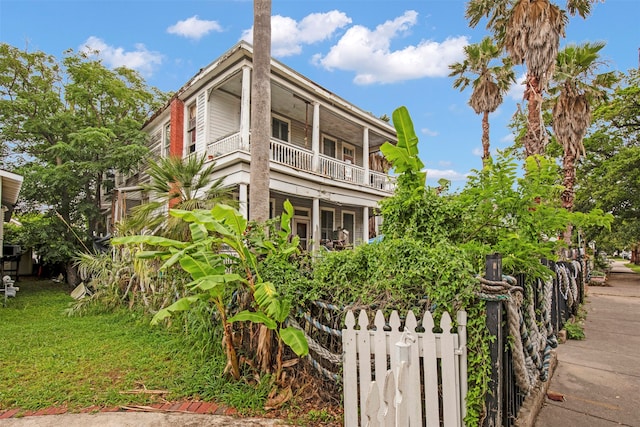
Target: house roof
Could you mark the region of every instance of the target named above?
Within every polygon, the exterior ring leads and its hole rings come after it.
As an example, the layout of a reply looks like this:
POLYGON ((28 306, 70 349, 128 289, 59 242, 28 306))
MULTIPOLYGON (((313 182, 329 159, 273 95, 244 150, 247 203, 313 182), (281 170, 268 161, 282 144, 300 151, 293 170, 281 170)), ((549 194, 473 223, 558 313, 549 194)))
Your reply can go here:
POLYGON ((4 213, 4 221, 7 222, 10 220, 14 205, 17 203, 18 195, 22 186, 23 178, 22 176, 4 170, 0 170, 1 198, 1 202, 4 213))
MULTIPOLYGON (((395 136, 395 131, 392 125, 381 120, 369 112, 363 110, 332 92, 319 85, 303 75, 275 59, 271 57, 271 74, 281 76, 297 83, 300 87, 304 87, 315 96, 324 99, 333 106, 372 124, 384 128, 395 136)), ((183 99, 194 93, 210 81, 210 73, 216 69, 229 67, 245 58, 253 60, 253 46, 245 41, 240 41, 217 59, 201 69, 170 98, 165 105, 155 112, 147 121, 143 127, 148 125, 169 108, 173 99, 183 99)))

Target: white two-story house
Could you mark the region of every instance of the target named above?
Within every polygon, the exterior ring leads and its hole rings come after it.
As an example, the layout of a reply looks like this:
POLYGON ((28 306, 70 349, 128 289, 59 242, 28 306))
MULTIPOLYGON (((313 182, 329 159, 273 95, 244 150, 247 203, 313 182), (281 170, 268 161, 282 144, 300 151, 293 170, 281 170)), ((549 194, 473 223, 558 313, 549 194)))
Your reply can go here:
MULTIPOLYGON (((272 122, 270 181, 271 216, 281 214, 284 200, 289 199, 295 208, 292 230, 300 237, 302 247, 309 249, 335 237, 338 230, 347 230, 350 245, 365 242, 376 232, 375 210, 380 200, 391 195, 394 188, 393 178, 389 176, 379 149, 385 141, 396 143, 396 133, 392 125, 351 104, 272 58, 271 65, 272 122)), ((150 136, 150 148, 155 156, 188 156, 196 153, 216 162, 215 178, 224 177, 224 184, 234 189, 242 213, 247 216, 250 175, 252 46, 241 41, 215 61, 201 70, 175 94, 168 104, 155 114, 144 127, 150 136)), ((135 185, 147 180, 142 172, 136 181, 122 179, 115 194, 111 220, 116 221, 122 217, 126 206, 130 207, 145 199, 135 185)))

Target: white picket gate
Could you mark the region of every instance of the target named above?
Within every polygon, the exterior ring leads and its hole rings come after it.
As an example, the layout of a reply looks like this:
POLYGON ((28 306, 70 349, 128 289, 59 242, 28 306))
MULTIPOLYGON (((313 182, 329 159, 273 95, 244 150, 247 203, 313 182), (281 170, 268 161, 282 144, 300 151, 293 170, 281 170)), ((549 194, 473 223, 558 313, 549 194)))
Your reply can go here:
POLYGON ((369 320, 365 311, 360 311, 357 330, 354 313, 349 311, 345 320, 346 329, 342 330, 344 395, 344 427, 362 427, 387 426, 410 427, 419 426, 438 427, 442 418, 444 427, 464 427, 465 403, 467 388, 466 311, 457 312, 457 333, 451 333, 452 323, 449 313, 443 313, 439 326, 442 332, 434 333, 434 322, 430 312, 425 313, 420 324, 425 332, 415 332, 418 325, 415 315, 409 311, 403 325, 397 312, 393 311, 387 323, 381 311, 377 311, 374 322, 375 330, 369 330, 369 320))

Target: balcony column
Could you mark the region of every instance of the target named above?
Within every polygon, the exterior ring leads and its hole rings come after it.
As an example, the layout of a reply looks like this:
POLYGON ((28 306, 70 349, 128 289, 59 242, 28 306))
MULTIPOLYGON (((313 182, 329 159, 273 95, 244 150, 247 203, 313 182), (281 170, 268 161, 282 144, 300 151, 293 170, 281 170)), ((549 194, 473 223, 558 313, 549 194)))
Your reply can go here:
POLYGON ((245 184, 239 184, 239 211, 244 218, 248 220, 248 194, 247 190, 248 186, 245 184))
POLYGON ((321 238, 320 229, 320 202, 319 198, 314 198, 312 205, 311 221, 312 235, 312 247, 311 245, 312 252, 316 252, 319 250, 320 246, 319 246, 321 238))
MULTIPOLYGON (((363 207, 363 216, 362 214, 363 220, 363 234, 362 238, 364 243, 368 242, 369 238, 369 208, 367 207, 363 207)), ((355 238, 353 240, 355 243, 355 238)))
POLYGON ((242 84, 241 95, 240 118, 240 145, 243 150, 249 150, 250 120, 250 99, 251 77, 251 69, 247 66, 242 67, 242 84))
POLYGON ((362 162, 364 170, 364 180, 363 184, 366 186, 370 186, 371 184, 369 176, 370 167, 369 162, 369 128, 365 127, 363 131, 363 160, 362 162))
POLYGON ((319 159, 320 147, 320 106, 318 102, 314 102, 313 105, 312 137, 312 149, 313 153, 312 166, 312 170, 316 172, 320 169, 319 159))

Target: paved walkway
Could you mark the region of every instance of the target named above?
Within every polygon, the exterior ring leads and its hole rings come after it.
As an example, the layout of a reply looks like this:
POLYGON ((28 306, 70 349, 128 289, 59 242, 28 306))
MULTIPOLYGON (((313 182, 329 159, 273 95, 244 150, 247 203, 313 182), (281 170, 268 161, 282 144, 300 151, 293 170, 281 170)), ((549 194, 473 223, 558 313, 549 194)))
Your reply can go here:
POLYGON ((272 427, 289 425, 278 419, 240 418, 231 416, 235 411, 220 407, 214 403, 200 402, 177 402, 161 405, 153 405, 148 407, 104 408, 97 412, 67 413, 64 409, 48 408, 34 413, 30 412, 23 414, 17 410, 11 410, 0 413, 0 427, 85 427, 89 426, 112 427, 187 427, 214 426, 237 427, 272 427))
POLYGON ((589 286, 585 307, 588 313, 585 324, 586 339, 582 341, 569 340, 557 348, 558 363, 547 391, 564 395, 564 401, 554 401, 547 398, 536 420, 535 427, 597 427, 626 426, 640 427, 640 274, 635 274, 621 262, 614 262, 613 269, 607 280, 607 286, 589 286))

